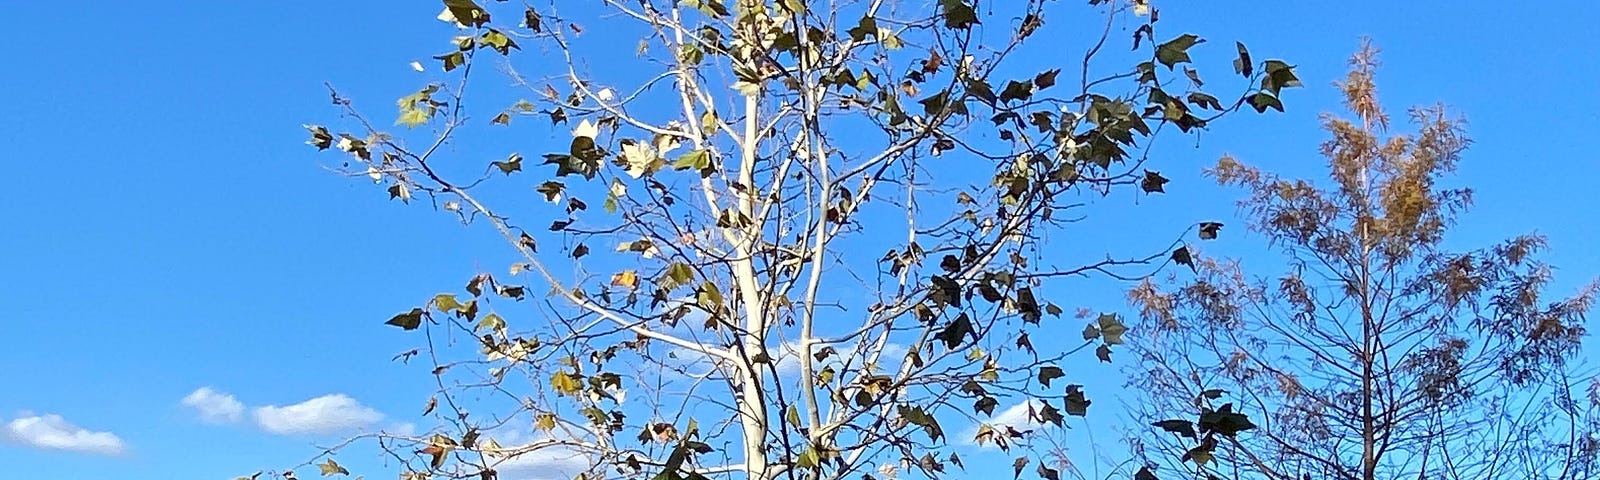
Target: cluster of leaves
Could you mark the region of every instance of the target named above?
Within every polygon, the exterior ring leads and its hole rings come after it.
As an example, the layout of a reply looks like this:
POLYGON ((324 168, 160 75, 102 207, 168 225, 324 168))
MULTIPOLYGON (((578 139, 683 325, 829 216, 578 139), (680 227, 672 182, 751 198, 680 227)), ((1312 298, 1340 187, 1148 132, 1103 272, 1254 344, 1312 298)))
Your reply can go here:
MULTIPOLYGON (((1046 329, 1077 328, 1047 296, 1058 279, 1189 262, 1186 248, 1067 267, 1041 243, 1051 231, 1069 228, 1080 197, 1124 187, 1162 193, 1168 180, 1149 167, 1152 137, 1168 123, 1187 133, 1244 107, 1281 109, 1280 90, 1300 84, 1288 63, 1256 62, 1241 44, 1233 67, 1248 91, 1229 104, 1208 92, 1188 53, 1204 40, 1186 33, 1156 44, 1156 13, 1146 2, 1089 1, 1110 23, 1129 10, 1139 13, 1127 68, 1096 71, 1113 28, 1089 39, 1075 73, 1022 53, 1058 47, 1036 40, 1077 30, 1045 19, 1069 18, 1055 2, 1032 0, 978 8, 968 0, 942 0, 934 12, 906 12, 873 4, 826 7, 798 0, 610 1, 562 10, 446 0, 440 17, 458 32, 434 69, 446 75, 398 101, 400 134, 381 131, 341 95, 333 98, 365 131, 352 134, 309 125, 312 146, 349 153, 351 172, 386 184, 390 197, 408 203, 420 197, 465 222, 484 222, 507 240, 510 276, 477 274, 461 294, 445 293, 388 320, 388 325, 425 332, 440 390, 425 405, 440 425, 421 436, 396 438, 409 475, 492 476, 507 459, 557 450, 589 460, 588 475, 691 479, 732 474, 762 480, 788 474, 832 479, 885 463, 936 478, 962 461, 947 449, 951 424, 977 423, 978 441, 1007 450, 1050 437, 986 421, 1003 402, 1027 401, 1039 423, 1063 428, 1066 416, 1085 416, 1091 402, 1082 385, 1066 383, 1070 355, 1090 347, 1106 363, 1127 329, 1118 316, 1082 314, 1083 344, 1034 343, 1030 336, 1046 329), (556 133, 561 138, 535 169, 517 152, 475 165, 446 153, 472 150, 454 143, 465 129, 556 133), (464 100, 475 63, 497 58, 528 97, 476 121, 464 100), (579 68, 608 43, 591 37, 641 36, 636 67, 593 76, 579 68), (543 439, 507 449, 494 440, 521 423, 543 439), (432 338, 473 338, 465 359, 432 338), (518 71, 524 45, 545 55, 527 63, 542 81, 518 71), (607 31, 586 33, 583 17, 608 19, 607 31), (415 150, 401 138, 421 136, 425 126, 433 133, 415 150), (496 188, 528 177, 533 190, 496 188)), ((1060 463, 1038 457, 1037 473, 1057 480, 1060 463)), ((1204 224, 1200 238, 1215 238, 1219 224, 1204 224)), ((1085 252, 1114 246, 1074 245, 1085 252)))
POLYGON ((1143 436, 1138 442, 1152 463, 1208 475, 1245 472, 1258 478, 1587 478, 1595 474, 1600 442, 1573 440, 1600 433, 1600 397, 1579 398, 1570 364, 1579 355, 1584 319, 1600 288, 1592 284, 1568 298, 1547 299, 1550 267, 1533 259, 1545 242, 1534 236, 1517 237, 1486 249, 1454 253, 1442 247, 1448 231, 1471 197, 1470 190, 1440 186, 1469 145, 1459 123, 1440 108, 1413 110, 1417 133, 1382 139, 1390 120, 1375 98, 1376 50, 1367 45, 1355 56, 1351 73, 1340 85, 1356 120, 1328 116, 1324 126, 1333 135, 1320 149, 1328 160, 1328 182, 1283 178, 1225 157, 1209 172, 1219 183, 1242 187, 1250 196, 1241 204, 1252 229, 1271 240, 1284 256, 1281 273, 1263 279, 1250 276, 1242 263, 1183 255, 1197 275, 1187 281, 1144 282, 1128 295, 1145 320, 1135 330, 1145 334, 1132 384, 1153 394, 1142 414, 1169 415, 1199 411, 1199 421, 1167 420, 1153 425, 1170 435, 1143 436), (1209 409, 1226 388, 1238 403, 1209 409), (1170 452, 1183 452, 1180 462, 1164 461, 1170 452), (1253 411, 1256 424, 1240 414, 1253 411))

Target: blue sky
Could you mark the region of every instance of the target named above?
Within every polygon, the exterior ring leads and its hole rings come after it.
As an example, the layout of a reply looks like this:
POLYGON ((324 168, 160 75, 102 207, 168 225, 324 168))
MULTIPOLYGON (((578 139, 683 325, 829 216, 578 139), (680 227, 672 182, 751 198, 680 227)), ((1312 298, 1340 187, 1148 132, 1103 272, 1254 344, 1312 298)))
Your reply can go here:
MULTIPOLYGON (((428 378, 420 368, 391 363, 390 356, 414 346, 411 339, 379 324, 383 319, 498 263, 499 240, 419 208, 401 208, 365 182, 341 178, 323 168, 332 159, 305 147, 301 123, 333 120, 323 80, 372 105, 384 106, 423 82, 407 65, 439 50, 436 2, 105 2, 65 9, 46 1, 7 4, 9 66, 0 83, 8 98, 0 112, 0 162, 9 178, 0 206, 0 289, 8 307, 0 317, 0 462, 17 478, 226 478, 304 460, 312 445, 338 438, 331 427, 401 428, 416 416, 428 378), (208 419, 181 401, 203 386, 233 396, 239 409, 220 408, 208 419), (291 406, 316 399, 312 405, 341 413, 342 423, 297 423, 291 406), (52 445, 41 433, 84 432, 52 445)), ((1550 237, 1561 292, 1600 273, 1591 245, 1600 235, 1587 193, 1600 173, 1600 91, 1585 87, 1600 70, 1600 59, 1590 51, 1600 7, 1590 2, 1291 2, 1265 7, 1257 1, 1159 2, 1166 31, 1193 30, 1214 40, 1195 51, 1200 62, 1227 59, 1237 38, 1260 55, 1288 59, 1308 87, 1287 94, 1288 113, 1222 121, 1191 148, 1171 149, 1162 172, 1174 180, 1166 197, 1112 196, 1107 203, 1138 206, 1103 230, 1108 241, 1166 243, 1140 237, 1134 223, 1181 226, 1203 219, 1230 219, 1236 194, 1204 186, 1197 171, 1225 152, 1269 170, 1313 175, 1320 167, 1317 113, 1337 109, 1334 81, 1361 35, 1370 35, 1385 51, 1379 87, 1390 108, 1443 101, 1468 118, 1475 141, 1456 179, 1477 189, 1477 206, 1464 220, 1456 239, 1468 246, 1531 230, 1550 237)), ((1106 309, 1121 305, 1115 285, 1097 285, 1106 309)))

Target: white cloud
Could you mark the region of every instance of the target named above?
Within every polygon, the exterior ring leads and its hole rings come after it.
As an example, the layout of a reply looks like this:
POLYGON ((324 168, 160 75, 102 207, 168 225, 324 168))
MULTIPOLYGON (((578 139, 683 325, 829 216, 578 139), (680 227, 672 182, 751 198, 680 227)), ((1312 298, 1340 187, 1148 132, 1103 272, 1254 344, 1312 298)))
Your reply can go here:
POLYGON ((228 424, 237 423, 242 420, 245 406, 232 395, 206 387, 201 387, 182 399, 180 404, 194 409, 202 421, 213 424, 228 424))
POLYGON ((311 399, 301 403, 287 406, 263 406, 254 410, 257 424, 263 429, 271 433, 286 435, 309 434, 328 434, 344 432, 370 426, 383 420, 383 414, 366 406, 343 394, 332 394, 311 399))
POLYGON ((118 455, 127 450, 123 440, 111 432, 95 432, 71 424, 59 415, 51 414, 32 416, 26 414, 13 420, 6 426, 7 437, 16 442, 41 449, 71 451, 110 455, 118 455))
POLYGON ((384 429, 383 432, 387 434, 405 437, 416 436, 417 432, 417 426, 413 423, 407 422, 403 422, 392 425, 389 427, 384 429))
POLYGON ((532 451, 510 458, 495 458, 491 457, 490 461, 493 468, 499 473, 499 477, 506 480, 566 480, 571 479, 584 472, 591 466, 590 458, 582 453, 567 447, 551 447, 532 451))
POLYGON ((1007 426, 1022 430, 1039 428, 1042 424, 1029 416, 1037 416, 1037 412, 1043 407, 1042 403, 1036 400, 1030 400, 1012 406, 1004 410, 989 421, 990 425, 998 427, 1007 426), (1034 411, 1034 415, 1030 415, 1030 410, 1034 411))
MULTIPOLYGON (((1030 406, 1036 417, 1043 404, 1037 400, 1029 400, 1014 405, 1003 410, 981 423, 987 424, 998 431, 1005 432, 1005 427, 1009 426, 1019 431, 1036 430, 1042 427, 1041 423, 1029 416, 1030 406)), ((979 430, 979 425, 973 425, 962 434, 960 440, 967 444, 975 444, 974 438, 979 430)))
MULTIPOLYGON (((823 360, 814 363, 814 368, 818 370, 829 364, 839 368, 848 359, 853 368, 861 368, 871 352, 871 348, 857 352, 856 346, 834 346, 835 352, 823 360)), ((798 341, 790 341, 779 347, 777 369, 780 375, 791 376, 799 374, 801 370, 799 355, 800 345, 798 341)), ((907 346, 897 343, 886 343, 877 354, 877 366, 879 371, 893 371, 898 369, 908 352, 907 346)), ((812 348, 814 353, 819 352, 827 346, 817 345, 812 348)))

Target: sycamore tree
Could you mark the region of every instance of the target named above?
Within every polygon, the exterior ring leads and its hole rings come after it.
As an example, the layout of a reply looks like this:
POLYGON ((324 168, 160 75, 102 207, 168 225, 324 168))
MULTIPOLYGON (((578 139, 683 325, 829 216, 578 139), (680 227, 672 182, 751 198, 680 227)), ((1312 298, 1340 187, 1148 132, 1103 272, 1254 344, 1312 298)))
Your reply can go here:
POLYGON ((1239 205, 1252 230, 1270 241, 1274 251, 1237 260, 1191 256, 1197 274, 1187 281, 1145 282, 1129 294, 1144 319, 1132 327, 1140 339, 1132 383, 1152 396, 1142 413, 1157 419, 1152 433, 1138 435, 1135 443, 1151 462, 1196 478, 1292 480, 1311 479, 1584 479, 1600 475, 1600 384, 1578 377, 1584 319, 1596 296, 1592 284, 1565 298, 1548 293, 1553 268, 1536 259, 1546 240, 1525 234, 1479 249, 1455 250, 1449 234, 1471 199, 1471 189, 1445 185, 1469 144, 1461 122, 1440 107, 1413 109, 1407 117, 1415 132, 1390 135, 1391 119, 1379 103, 1374 81, 1377 50, 1365 44, 1339 87, 1353 118, 1324 116, 1324 127, 1332 136, 1321 147, 1329 175, 1323 182, 1281 177, 1225 157, 1207 173, 1221 184, 1242 188, 1248 195, 1239 205))
MULTIPOLYGON (((421 69, 436 79, 399 99, 397 120, 333 91, 341 123, 307 126, 314 147, 342 152, 344 172, 376 181, 395 202, 428 209, 504 239, 505 251, 483 253, 504 263, 446 285, 465 285, 403 309, 386 323, 415 333, 420 347, 401 356, 437 379, 437 392, 416 402, 428 421, 416 435, 373 435, 409 478, 496 478, 518 466, 542 465, 544 478, 750 479, 941 477, 966 466, 952 445, 972 441, 1007 452, 1001 464, 1056 480, 1067 461, 1049 441, 1068 415, 1086 415, 1090 392, 1069 381, 1069 354, 1094 350, 1105 360, 1125 329, 1116 315, 1064 317, 1049 285, 1088 274, 1143 275, 1167 262, 1171 251, 1127 252, 1074 235, 1073 226, 1096 197, 1164 190, 1155 134, 1193 132, 1232 112, 1282 110, 1279 93, 1299 82, 1286 62, 1255 60, 1243 44, 1226 44, 1218 79, 1203 78, 1189 53, 1205 46, 1199 36, 1159 29, 1159 11, 1144 0, 1016 1, 617 0, 523 4, 446 0, 438 18, 442 49, 421 69), (1033 429, 988 421, 998 408, 1024 404, 1033 429), (1040 331, 1068 328, 1074 338, 1088 322, 1089 340, 1041 340, 1040 331)), ((324 475, 350 474, 333 449, 315 461, 324 475)))

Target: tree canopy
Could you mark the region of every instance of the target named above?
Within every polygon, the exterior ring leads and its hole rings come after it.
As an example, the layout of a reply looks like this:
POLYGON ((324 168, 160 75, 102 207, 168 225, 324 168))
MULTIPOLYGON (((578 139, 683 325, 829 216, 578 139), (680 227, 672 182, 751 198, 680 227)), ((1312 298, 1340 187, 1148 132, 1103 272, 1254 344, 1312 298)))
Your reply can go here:
POLYGON ((1565 298, 1548 293, 1553 268, 1537 259, 1546 242, 1538 235, 1520 235, 1487 247, 1461 251, 1447 247, 1451 232, 1472 198, 1471 189, 1446 184, 1470 144, 1461 121, 1442 107, 1415 108, 1406 118, 1416 131, 1390 135, 1391 118, 1379 103, 1376 90, 1377 50, 1368 44, 1351 59, 1352 70, 1338 86, 1353 117, 1323 116, 1329 139, 1320 146, 1329 177, 1321 181, 1281 177, 1226 156, 1207 172, 1218 183, 1243 189, 1249 196, 1239 203, 1252 231, 1268 239, 1276 252, 1234 260, 1195 255, 1196 276, 1182 281, 1146 281, 1128 295, 1143 319, 1135 325, 1139 363, 1131 376, 1133 385, 1153 395, 1140 413, 1159 420, 1155 434, 1138 434, 1135 443, 1153 463, 1218 478, 1327 479, 1574 479, 1594 477, 1600 446, 1600 385, 1583 378, 1578 353, 1598 287, 1594 283, 1565 298))
MULTIPOLYGON (((1051 285, 1079 276, 1137 267, 1143 275, 1175 258, 1172 251, 1130 252, 1065 233, 1092 209, 1085 200, 1123 189, 1159 194, 1165 188, 1153 136, 1197 131, 1231 112, 1282 110, 1281 90, 1300 85, 1290 64, 1256 59, 1242 43, 1226 47, 1235 60, 1204 81, 1189 51, 1210 46, 1198 35, 1160 30, 1159 12, 1142 0, 973 2, 644 0, 531 5, 445 0, 439 19, 456 29, 448 48, 420 67, 438 79, 399 99, 395 129, 335 90, 345 126, 307 125, 313 147, 344 152, 344 172, 372 179, 397 201, 431 208, 505 240, 504 261, 389 319, 388 324, 417 334, 422 346, 401 358, 427 363, 439 387, 423 409, 437 423, 424 434, 381 438, 410 478, 495 476, 521 460, 557 458, 582 478, 743 479, 943 476, 965 466, 950 442, 971 441, 1005 450, 1017 470, 1056 480, 1067 462, 1044 441, 1069 415, 1087 415, 1090 394, 1071 380, 1073 353, 1093 350, 1105 361, 1126 328, 1117 314, 1063 316, 1051 285), (1046 328, 1084 330, 1080 341, 1036 340, 1046 328), (1082 264, 1055 254, 1067 245, 1107 258, 1082 264), (1026 409, 1024 421, 996 422, 991 416, 1008 405, 1026 409)), ((330 457, 322 473, 347 472, 330 457)))

